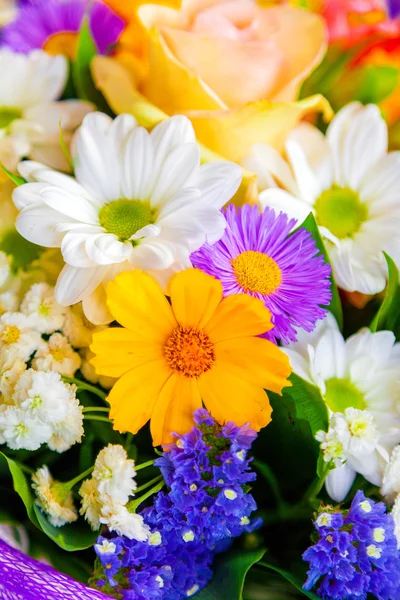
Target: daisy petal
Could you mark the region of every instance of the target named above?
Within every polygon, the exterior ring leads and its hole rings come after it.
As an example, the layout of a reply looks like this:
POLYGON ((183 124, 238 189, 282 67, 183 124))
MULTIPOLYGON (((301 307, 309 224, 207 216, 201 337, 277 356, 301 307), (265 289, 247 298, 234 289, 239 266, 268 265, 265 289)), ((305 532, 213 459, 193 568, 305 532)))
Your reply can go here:
POLYGON ((69 265, 65 265, 58 278, 55 290, 55 295, 57 302, 63 306, 69 306, 79 302, 87 295, 92 293, 102 281, 109 267, 102 267, 98 266, 89 268, 77 268, 69 265))

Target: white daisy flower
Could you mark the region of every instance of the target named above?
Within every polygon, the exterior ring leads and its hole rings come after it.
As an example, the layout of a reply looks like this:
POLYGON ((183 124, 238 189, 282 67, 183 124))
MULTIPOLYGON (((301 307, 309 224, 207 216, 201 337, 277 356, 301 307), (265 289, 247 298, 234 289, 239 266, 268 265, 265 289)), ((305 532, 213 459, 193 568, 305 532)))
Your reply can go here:
POLYGON ((19 305, 19 298, 17 294, 11 291, 7 291, 0 294, 0 316, 7 312, 14 312, 18 311, 19 305))
POLYGON ((106 376, 98 375, 95 368, 90 361, 95 355, 89 348, 83 348, 80 353, 82 360, 80 370, 84 378, 88 381, 93 384, 99 383, 103 388, 107 390, 111 389, 118 379, 116 378, 106 376))
POLYGON ((87 319, 83 313, 82 304, 80 303, 71 307, 68 311, 62 331, 62 332, 68 339, 71 345, 75 348, 80 348, 85 349, 89 347, 92 341, 93 333, 101 330, 105 328, 105 325, 96 326, 87 319))
POLYGON ((314 127, 304 123, 290 135, 286 144, 286 152, 290 166, 272 149, 264 145, 255 145, 252 155, 245 161, 244 165, 260 174, 260 186, 275 186, 260 192, 260 203, 263 208, 269 206, 287 213, 301 222, 313 211, 332 262, 335 279, 340 287, 350 292, 356 291, 366 294, 374 294, 383 290, 386 284, 387 270, 383 252, 384 249, 400 267, 400 246, 397 241, 400 222, 400 152, 388 153, 388 137, 387 126, 377 105, 363 106, 356 102, 348 105, 337 114, 329 126, 325 137, 314 127))
POLYGON ((145 541, 149 538, 150 532, 150 528, 145 524, 142 516, 138 514, 129 512, 127 508, 123 504, 112 502, 108 504, 103 504, 101 510, 100 523, 106 525, 110 531, 114 531, 119 535, 140 541, 145 541))
POLYGON ((67 339, 60 333, 53 333, 47 342, 43 341, 39 346, 32 363, 33 367, 39 370, 46 371, 54 371, 66 377, 74 377, 75 373, 79 368, 81 364, 81 358, 79 354, 73 350, 67 339))
POLYGON ((30 412, 15 406, 7 406, 0 414, 0 432, 1 436, 8 447, 14 450, 24 449, 33 451, 38 449, 44 443, 48 442, 51 435, 51 427, 36 417, 32 416, 30 412))
POLYGON ((96 480, 92 478, 84 480, 79 490, 79 493, 82 498, 80 513, 86 519, 93 530, 95 531, 99 529, 101 524, 100 521, 102 506, 96 480))
POLYGON ((106 494, 111 498, 112 502, 126 504, 133 493, 137 486, 136 482, 134 478, 136 473, 134 460, 128 458, 127 453, 121 445, 116 445, 110 444, 101 450, 96 459, 94 469, 92 475, 97 482, 97 486, 100 494, 106 494))
POLYGON ((75 395, 75 386, 69 386, 69 399, 67 415, 63 420, 54 424, 52 428, 52 435, 48 442, 48 445, 50 449, 61 453, 66 451, 73 445, 80 442, 84 434, 83 421, 83 409, 75 395))
POLYGON ((16 384, 26 369, 26 363, 20 358, 6 352, 4 353, 0 353, 0 387, 1 399, 3 403, 12 404, 14 403, 13 397, 16 384))
POLYGON ((10 171, 15 171, 18 161, 24 156, 43 161, 57 169, 68 170, 68 164, 60 145, 60 122, 62 127, 65 141, 69 143, 73 131, 80 123, 85 115, 93 109, 91 104, 82 101, 72 100, 56 102, 63 92, 68 76, 68 63, 64 56, 51 56, 41 50, 36 50, 28 54, 19 54, 3 47, 0 51, 0 76, 1 80, 0 99, 0 160, 10 171))
POLYGON ((72 493, 69 491, 66 492, 64 484, 54 480, 47 466, 43 466, 36 471, 32 477, 32 486, 35 491, 36 497, 35 502, 46 514, 50 523, 57 528, 69 523, 76 521, 78 517, 77 511, 74 505, 72 493))
POLYGON ((219 209, 237 192, 241 178, 241 169, 231 162, 216 162, 200 165, 199 150, 190 120, 182 116, 171 117, 159 124, 149 133, 137 124, 132 115, 120 115, 114 121, 104 114, 94 113, 86 117, 75 138, 73 156, 76 179, 57 173, 38 163, 24 162, 19 164, 19 171, 30 183, 14 190, 13 201, 21 211, 16 224, 18 231, 31 242, 50 247, 60 247, 66 264, 56 284, 56 299, 61 305, 69 306, 82 300, 85 314, 93 323, 100 324, 113 320, 106 306, 104 286, 120 272, 137 267, 164 278, 170 271, 188 267, 190 254, 207 241, 214 242, 222 236, 226 222, 219 209))
POLYGON ((0 289, 6 284, 10 277, 11 273, 11 263, 12 257, 1 251, 0 252, 0 289))
MULTIPOLYGON (((348 429, 349 440, 345 451, 347 463, 328 474, 327 486, 332 497, 338 501, 343 499, 349 490, 357 471, 377 486, 381 484, 384 468, 393 447, 400 442, 400 413, 399 408, 400 386, 399 372, 400 364, 400 344, 395 344, 394 333, 387 331, 372 333, 367 329, 363 329, 345 341, 333 316, 329 315, 324 321, 320 322, 312 333, 298 332, 298 342, 291 344, 283 349, 289 357, 294 372, 304 379, 319 387, 330 413, 335 413, 334 428, 348 429), (346 451, 351 452, 351 462, 346 451)), ((332 433, 333 440, 326 438, 319 440, 325 443, 335 441, 332 433)), ((337 436, 338 440, 343 443, 343 436, 337 436)))
POLYGON ((29 369, 22 374, 16 384, 14 390, 14 400, 16 405, 27 411, 44 422, 52 424, 62 421, 66 418, 69 410, 70 398, 70 391, 69 386, 62 381, 59 374, 51 371, 46 372, 29 369))
POLYGON ((27 361, 37 349, 42 341, 39 333, 35 330, 34 325, 31 319, 22 313, 17 312, 13 313, 5 313, 0 318, 0 351, 7 351, 15 356, 27 361))
POLYGON ((67 309, 56 302, 54 296, 54 289, 46 283, 38 283, 33 285, 24 297, 21 304, 20 311, 27 316, 31 317, 35 324, 35 328, 42 334, 49 334, 62 329, 66 317, 67 309))

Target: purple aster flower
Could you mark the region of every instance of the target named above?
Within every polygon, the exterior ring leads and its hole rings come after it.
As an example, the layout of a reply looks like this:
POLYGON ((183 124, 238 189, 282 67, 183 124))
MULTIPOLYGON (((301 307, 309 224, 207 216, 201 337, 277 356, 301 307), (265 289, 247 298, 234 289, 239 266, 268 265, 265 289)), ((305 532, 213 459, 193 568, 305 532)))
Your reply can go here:
POLYGON ((73 59, 75 55, 77 38, 84 16, 88 16, 90 29, 94 40, 100 54, 106 54, 117 41, 124 28, 124 21, 107 6, 100 1, 78 0, 35 0, 35 2, 26 3, 20 9, 17 18, 3 28, 1 34, 1 44, 21 53, 27 53, 35 49, 43 49, 52 54, 64 54, 73 59))
POLYGON ((230 205, 223 211, 227 221, 227 227, 222 238, 213 245, 207 244, 191 255, 192 265, 221 280, 225 295, 245 293, 261 299, 272 314, 273 329, 264 336, 273 341, 281 340, 285 345, 296 340, 296 329, 301 328, 309 332, 314 329, 316 321, 325 317, 327 310, 321 307, 329 305, 331 297, 329 276, 331 271, 330 266, 326 264, 309 232, 301 228, 290 234, 295 222, 282 213, 278 215, 268 207, 260 215, 259 208, 246 205, 238 209, 230 205))
POLYGON ((399 598, 400 580, 400 556, 398 551, 392 515, 386 513, 386 506, 382 503, 376 503, 365 497, 362 491, 357 491, 349 511, 332 510, 320 512, 315 522, 319 537, 318 541, 303 554, 303 559, 310 564, 307 580, 303 589, 310 590, 319 582, 318 595, 326 600, 342 600, 346 598, 365 600, 371 595, 379 600, 394 600, 399 598))

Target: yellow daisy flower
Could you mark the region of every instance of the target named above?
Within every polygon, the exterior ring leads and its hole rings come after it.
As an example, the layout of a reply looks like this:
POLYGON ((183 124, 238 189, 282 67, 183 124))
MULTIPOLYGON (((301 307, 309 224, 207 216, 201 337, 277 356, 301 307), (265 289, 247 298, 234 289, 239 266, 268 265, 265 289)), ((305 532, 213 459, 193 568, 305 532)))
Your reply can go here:
POLYGON ((246 295, 233 295, 223 298, 222 282, 196 269, 189 269, 176 274, 171 280, 169 292, 171 304, 165 297, 160 287, 149 275, 137 270, 118 275, 107 287, 107 302, 112 315, 124 327, 107 329, 94 334, 91 349, 96 356, 91 360, 99 375, 119 378, 108 398, 115 429, 135 433, 150 419, 154 446, 171 442, 171 432, 186 433, 193 425, 193 412, 204 404, 218 422, 233 421, 239 425, 249 422, 256 431, 265 426, 271 421, 271 409, 265 389, 280 393, 283 387, 290 385, 287 379, 291 371, 289 360, 283 352, 271 342, 257 336, 272 328, 271 315, 260 300, 246 295))

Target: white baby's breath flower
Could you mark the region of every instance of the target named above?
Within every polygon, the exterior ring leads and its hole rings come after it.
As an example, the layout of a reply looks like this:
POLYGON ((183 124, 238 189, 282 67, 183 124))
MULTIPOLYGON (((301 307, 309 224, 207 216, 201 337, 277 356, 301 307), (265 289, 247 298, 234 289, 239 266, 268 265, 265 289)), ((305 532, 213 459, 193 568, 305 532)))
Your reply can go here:
POLYGON ((70 307, 63 327, 62 332, 68 339, 71 345, 75 348, 84 349, 89 347, 92 341, 93 333, 103 330, 106 327, 103 325, 97 326, 90 322, 84 315, 81 302, 71 307, 70 307))
POLYGON ((97 481, 92 478, 84 480, 80 488, 79 493, 82 498, 80 513, 88 522, 94 531, 98 530, 100 526, 100 521, 102 505, 97 485, 97 481))
POLYGON ((25 296, 21 304, 20 311, 27 316, 31 317, 35 325, 36 330, 43 334, 50 334, 58 330, 61 330, 65 321, 67 309, 56 302, 54 296, 54 289, 46 283, 37 283, 32 286, 25 296))
POLYGON ((150 528, 145 524, 142 516, 141 515, 129 512, 126 506, 120 503, 111 502, 108 504, 103 505, 101 509, 100 523, 107 525, 110 531, 114 531, 119 535, 125 536, 130 539, 134 539, 140 541, 145 541, 149 538, 150 532, 150 528))
POLYGON ((83 423, 83 409, 75 395, 76 388, 73 385, 69 387, 69 399, 67 415, 62 421, 54 424, 52 428, 53 432, 48 444, 49 448, 60 453, 68 450, 73 445, 80 442, 84 434, 83 423))
POLYGON ((96 459, 92 476, 97 482, 97 486, 100 494, 106 494, 115 502, 125 504, 128 502, 129 496, 133 494, 137 486, 134 478, 136 474, 135 465, 133 459, 128 459, 127 454, 123 447, 119 445, 110 444, 101 450, 96 459))
POLYGON ((46 370, 54 371, 66 377, 74 377, 75 373, 79 368, 81 364, 81 359, 79 354, 73 350, 67 339, 60 333, 53 333, 47 342, 43 341, 40 344, 33 360, 32 364, 36 369, 45 371, 46 370))
POLYGON ((381 489, 381 494, 386 497, 386 500, 393 501, 396 495, 400 494, 400 444, 393 449, 391 454, 390 459, 385 469, 381 489))
POLYGON ((326 462, 332 462, 338 467, 346 461, 346 451, 348 443, 348 436, 346 440, 334 429, 330 428, 328 432, 318 431, 315 437, 320 442, 320 446, 323 457, 326 462))
POLYGON ((116 378, 98 375, 95 368, 90 361, 95 355, 89 348, 82 348, 80 353, 82 360, 80 370, 85 379, 91 383, 95 384, 99 383, 105 390, 111 389, 117 380, 116 378))
POLYGON ((120 272, 139 267, 165 280, 167 273, 188 267, 190 254, 208 240, 211 244, 222 236, 226 223, 220 209, 237 192, 241 179, 241 170, 236 164, 216 161, 201 165, 199 149, 190 120, 183 116, 174 116, 156 125, 150 133, 138 125, 132 115, 124 114, 113 120, 105 114, 96 113, 86 116, 74 140, 73 153, 75 179, 52 171, 42 164, 26 161, 19 164, 19 172, 30 182, 14 190, 14 202, 21 211, 15 224, 18 230, 27 240, 48 247, 60 247, 66 264, 58 279, 55 294, 61 304, 68 306, 82 301, 85 314, 95 324, 109 323, 112 318, 106 304, 105 285, 120 272))
POLYGON ((11 263, 12 257, 4 253, 5 252, 0 251, 0 289, 6 284, 10 277, 11 273, 11 263))
POLYGON ((70 390, 68 384, 65 384, 58 373, 52 372, 35 371, 34 369, 29 369, 22 374, 15 386, 14 393, 14 400, 16 404, 36 417, 47 423, 54 424, 66 419, 69 410, 70 396, 70 390))
POLYGON ((2 396, 2 401, 8 404, 13 404, 14 402, 13 398, 15 386, 19 379, 26 369, 26 363, 21 358, 13 356, 12 353, 4 352, 6 353, 0 353, 0 392, 2 396))
POLYGON ((69 523, 76 521, 78 517, 77 511, 74 505, 72 493, 66 490, 65 484, 54 480, 47 466, 43 466, 36 471, 32 477, 32 486, 35 491, 36 497, 36 503, 46 514, 50 523, 57 528, 69 523))
POLYGON ((33 451, 38 449, 44 443, 48 442, 51 435, 51 427, 36 417, 32 416, 30 412, 15 406, 7 406, 0 414, 0 434, 9 448, 16 450, 24 449, 33 451))
POLYGON ((7 291, 0 294, 0 316, 7 312, 14 312, 18 311, 19 305, 19 298, 17 294, 11 291, 7 291))
POLYGON ((0 351, 5 351, 10 352, 17 356, 26 362, 37 349, 41 341, 41 335, 35 330, 31 319, 21 313, 17 312, 15 313, 5 313, 0 318, 0 351))

